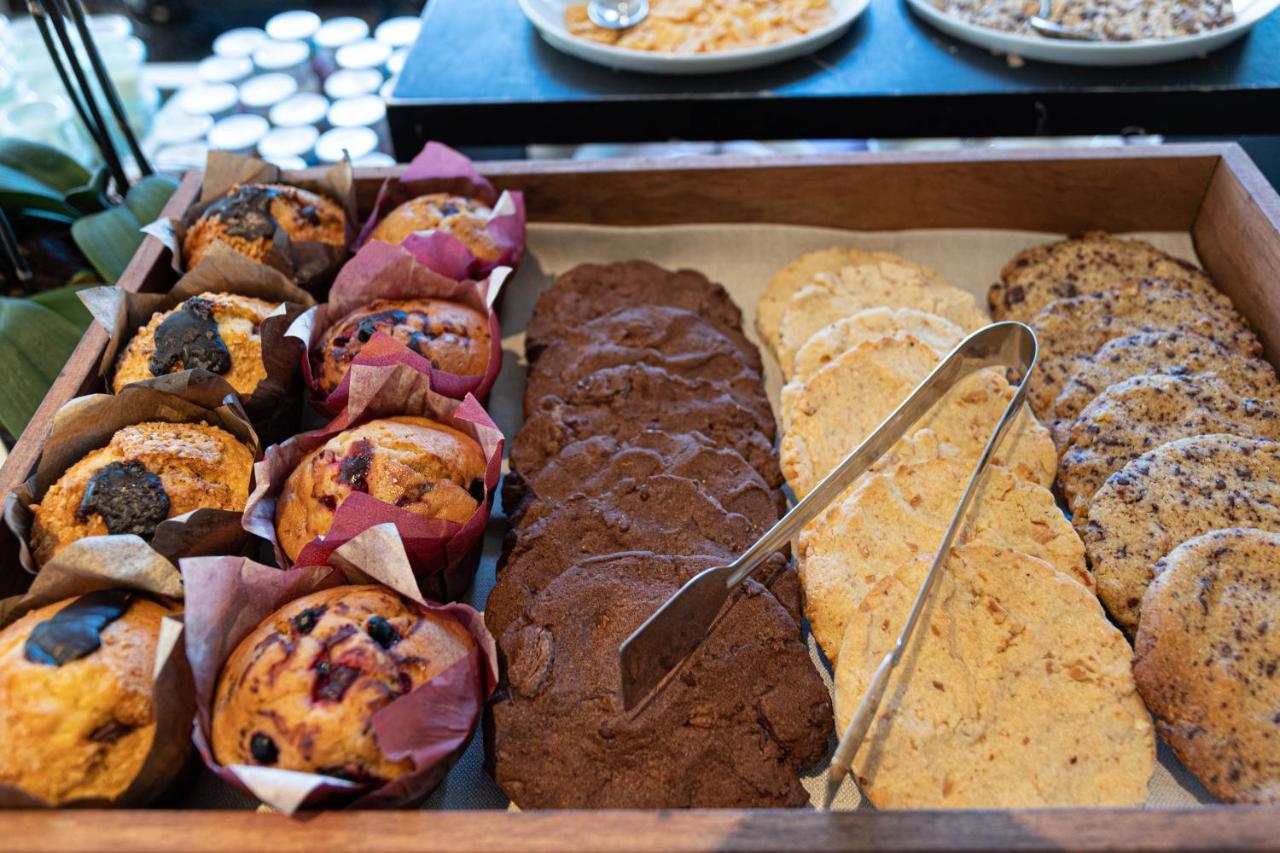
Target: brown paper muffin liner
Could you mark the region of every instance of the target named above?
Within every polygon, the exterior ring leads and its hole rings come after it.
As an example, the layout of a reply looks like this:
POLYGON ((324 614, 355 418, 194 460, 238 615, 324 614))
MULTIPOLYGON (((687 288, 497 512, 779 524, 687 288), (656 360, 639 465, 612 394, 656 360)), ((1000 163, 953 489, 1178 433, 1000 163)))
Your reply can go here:
MULTIPOLYGON (((176 394, 142 386, 129 386, 118 395, 98 394, 72 399, 57 412, 34 475, 5 498, 4 521, 19 542, 21 566, 36 577, 30 589, 40 590, 40 576, 65 574, 76 577, 114 580, 147 579, 148 589, 169 598, 183 598, 177 562, 181 557, 214 554, 241 553, 249 541, 236 512, 203 508, 159 523, 150 543, 133 534, 86 537, 65 547, 50 561, 38 569, 28 543, 34 518, 30 506, 38 502, 67 469, 90 452, 106 445, 117 430, 140 422, 205 423, 226 430, 259 457, 261 448, 256 434, 236 397, 221 398, 221 380, 216 383, 204 381, 213 374, 193 370, 176 394)), ((58 599, 45 597, 39 600, 46 604, 58 599)))
POLYGON ((421 803, 447 774, 476 732, 483 708, 497 684, 497 652, 478 612, 464 604, 436 604, 425 597, 407 563, 383 560, 365 562, 360 570, 342 556, 352 549, 369 550, 399 538, 391 525, 384 525, 354 539, 335 553, 334 566, 307 566, 283 570, 265 566, 243 558, 195 558, 181 561, 182 574, 189 590, 187 654, 194 678, 197 707, 194 741, 208 768, 226 782, 248 792, 276 810, 291 815, 302 808, 403 808, 421 803), (212 706, 222 666, 244 638, 281 606, 314 591, 345 584, 380 583, 436 612, 448 616, 468 630, 477 647, 471 654, 411 693, 397 699, 374 714, 371 723, 382 751, 390 760, 412 759, 414 770, 384 785, 361 784, 313 773, 243 765, 220 766, 212 755, 212 706))
POLYGON ((266 262, 311 293, 322 296, 349 254, 349 248, 360 233, 353 168, 347 159, 329 168, 320 180, 303 180, 284 172, 276 166, 257 159, 216 151, 208 155, 200 200, 181 217, 148 224, 143 230, 161 241, 171 251, 173 268, 180 274, 188 271, 183 251, 186 232, 210 205, 230 192, 235 183, 282 183, 319 193, 338 202, 346 214, 346 246, 336 246, 316 241, 292 240, 283 229, 277 229, 266 262))
POLYGON ((331 417, 346 407, 350 380, 349 373, 332 393, 323 398, 310 358, 333 325, 356 310, 379 299, 440 299, 461 303, 488 315, 490 342, 488 367, 482 375, 460 375, 432 368, 430 361, 388 334, 376 333, 352 363, 377 365, 404 364, 430 376, 432 389, 449 398, 462 399, 469 393, 484 402, 500 371, 502 360, 501 328, 494 304, 512 271, 501 266, 481 281, 457 281, 438 274, 420 262, 406 248, 374 240, 365 245, 339 273, 329 293, 329 302, 302 313, 286 333, 305 344, 306 354, 302 360, 303 377, 311 393, 311 405, 331 417))
MULTIPOLYGON (((350 368, 347 408, 326 426, 269 447, 255 467, 255 490, 250 496, 243 517, 244 529, 272 543, 278 565, 286 568, 293 565, 280 546, 275 529, 276 503, 290 474, 306 455, 342 431, 376 418, 404 415, 424 416, 465 433, 479 444, 486 462, 485 493, 472 517, 464 524, 420 516, 360 492, 353 492, 338 506, 329 532, 305 545, 296 565, 324 565, 338 549, 375 525, 390 524, 396 530, 421 592, 432 600, 449 601, 464 595, 474 578, 485 529, 500 476, 505 437, 472 394, 458 402, 433 391, 431 375, 404 364, 374 365, 356 363, 350 368)), ((381 557, 375 552, 364 554, 354 567, 366 572, 381 557)))
POLYGON ((465 155, 439 142, 429 142, 407 167, 399 180, 385 182, 381 188, 370 215, 354 245, 357 249, 362 248, 382 218, 401 204, 422 195, 447 192, 481 201, 493 211, 486 229, 499 248, 499 256, 494 262, 480 259, 459 239, 443 232, 417 232, 402 243, 424 265, 442 275, 456 280, 482 279, 499 266, 518 268, 524 254, 526 215, 523 194, 517 191, 498 193, 491 183, 480 174, 465 155))
MULTIPOLYGON (((190 730, 195 711, 195 694, 184 643, 184 627, 181 615, 165 617, 162 621, 154 668, 153 704, 156 726, 151 746, 138 773, 126 789, 116 798, 85 798, 54 805, 12 786, 0 785, 0 808, 97 808, 142 806, 156 798, 172 783, 183 767, 191 747, 190 730)), ((66 571, 52 565, 39 573, 26 595, 0 600, 0 627, 6 626, 32 610, 69 598, 104 589, 127 588, 141 592, 169 606, 174 606, 172 591, 174 580, 169 571, 157 565, 154 572, 133 572, 133 566, 122 566, 118 573, 110 563, 98 567, 97 574, 66 571)))
MULTIPOLYGON (((182 277, 168 293, 130 293, 115 287, 90 288, 78 296, 109 336, 99 373, 110 390, 118 359, 131 338, 158 312, 170 310, 187 299, 205 292, 228 293, 259 298, 280 305, 260 326, 260 336, 266 376, 250 395, 241 395, 242 404, 263 441, 282 439, 296 432, 299 418, 300 386, 299 366, 303 348, 286 334, 291 324, 316 302, 312 296, 276 269, 253 261, 222 244, 214 244, 198 267, 182 277)), ((174 393, 185 386, 192 371, 187 369, 131 384, 174 393)), ((220 389, 218 398, 237 393, 222 376, 201 370, 210 389, 220 389)))

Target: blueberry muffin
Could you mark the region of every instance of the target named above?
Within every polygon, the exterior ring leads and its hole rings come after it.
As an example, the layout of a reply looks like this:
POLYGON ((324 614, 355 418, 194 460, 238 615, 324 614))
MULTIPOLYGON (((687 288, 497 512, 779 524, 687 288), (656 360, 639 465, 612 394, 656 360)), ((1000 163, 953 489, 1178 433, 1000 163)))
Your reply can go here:
POLYGON ((287 557, 294 561, 307 543, 327 533, 339 506, 351 493, 360 492, 418 515, 464 524, 471 517, 484 498, 485 459, 479 444, 463 433, 424 417, 399 416, 372 421, 342 432, 305 456, 288 478, 277 503, 275 521, 278 540, 287 557))
POLYGON ((156 722, 153 703, 155 657, 161 622, 168 610, 155 602, 121 590, 103 590, 63 601, 29 613, 0 632, 0 782, 55 805, 83 798, 112 799, 125 792, 140 771, 155 738, 156 722))
POLYGON ((465 197, 443 193, 437 193, 417 197, 398 206, 383 218, 370 235, 371 239, 398 245, 413 233, 421 231, 441 231, 458 239, 480 260, 491 263, 497 262, 502 252, 496 240, 486 229, 493 210, 478 201, 465 197))
POLYGON ((341 207, 334 200, 287 184, 235 184, 227 195, 211 204, 188 229, 183 239, 183 251, 188 269, 195 267, 214 243, 223 242, 239 253, 259 262, 266 261, 278 228, 283 229, 293 241, 310 241, 342 246, 346 243, 345 231, 346 217, 341 207))
POLYGON ((390 335, 431 362, 433 368, 462 376, 483 375, 488 367, 491 344, 488 319, 485 314, 461 303, 435 299, 409 299, 405 300, 378 300, 352 312, 331 327, 313 353, 314 376, 326 396, 337 388, 353 360, 372 336, 378 332, 390 335))
POLYGON ((276 303, 238 294, 205 292, 190 298, 170 310, 153 314, 149 322, 138 330, 119 357, 112 385, 115 393, 132 383, 187 369, 201 368, 222 375, 238 394, 249 396, 266 376, 260 333, 261 322, 279 307, 276 303))
POLYGON ((37 564, 43 565, 69 544, 90 536, 135 534, 149 539, 160 522, 202 508, 242 512, 248 496, 254 458, 252 450, 223 429, 201 423, 143 422, 117 430, 106 447, 98 448, 68 468, 31 511, 34 517, 30 542, 37 564))
POLYGON ((425 684, 469 654, 477 646, 467 630, 460 624, 380 586, 343 586, 307 595, 279 609, 243 640, 223 667, 212 711, 212 750, 220 765, 256 765, 325 775, 359 783, 382 784, 414 769, 411 759, 393 760, 382 753, 370 721, 382 708, 425 684))

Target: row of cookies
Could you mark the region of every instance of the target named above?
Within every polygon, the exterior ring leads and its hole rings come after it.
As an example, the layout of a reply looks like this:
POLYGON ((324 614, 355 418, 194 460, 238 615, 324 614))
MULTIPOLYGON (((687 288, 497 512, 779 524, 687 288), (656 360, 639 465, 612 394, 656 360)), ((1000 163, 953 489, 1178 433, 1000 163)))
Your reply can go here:
POLYGON ((1217 796, 1230 801, 1274 801, 1280 798, 1279 682, 1274 679, 1280 646, 1269 625, 1277 603, 1276 535, 1280 530, 1280 419, 1275 402, 1280 382, 1249 325, 1203 271, 1144 242, 1093 233, 1024 251, 1007 264, 988 297, 995 316, 1028 321, 1039 337, 1042 364, 1032 382, 1030 400, 1038 414, 1050 421, 1061 454, 1058 477, 1061 493, 1084 540, 1099 597, 1114 620, 1135 640, 1137 684, 1163 735, 1182 760, 1217 796))
POLYGON ((776 522, 784 506, 773 443, 776 426, 762 385, 760 354, 741 332, 741 315, 723 287, 690 270, 671 272, 646 262, 574 267, 542 294, 526 331, 527 377, 524 426, 514 439, 502 500, 513 525, 484 616, 498 642, 505 678, 493 706, 488 749, 495 780, 521 808, 779 807, 808 803, 798 772, 824 755, 831 723, 830 699, 802 641, 794 576, 781 554, 742 590, 707 639, 674 676, 634 712, 624 712, 618 694, 618 649, 624 639, 690 577, 733 559, 776 522))
MULTIPOLYGON (((401 700, 418 707, 430 695, 464 719, 477 720, 486 697, 482 672, 491 642, 473 610, 423 602, 459 593, 470 579, 433 587, 426 573, 394 588, 366 585, 387 574, 361 569, 361 586, 343 585, 326 557, 337 546, 392 515, 414 570, 430 544, 455 546, 457 563, 483 530, 497 475, 502 439, 479 406, 422 392, 412 401, 347 408, 328 427, 298 435, 305 417, 299 375, 314 374, 311 403, 320 410, 365 345, 389 340, 425 362, 418 385, 439 390, 432 369, 479 378, 497 370, 489 333, 497 325, 485 301, 399 245, 402 226, 411 219, 420 238, 458 227, 456 239, 485 248, 458 208, 441 220, 437 196, 418 197, 370 222, 364 250, 346 261, 355 228, 340 195, 278 183, 235 182, 219 196, 215 167, 206 178, 207 199, 181 219, 174 264, 188 269, 169 294, 128 294, 110 287, 94 293, 93 312, 112 335, 103 380, 110 393, 73 400, 58 414, 35 476, 12 495, 6 516, 24 544, 24 564, 36 577, 28 596, 3 602, 6 625, 0 631, 0 804, 141 804, 154 797, 182 767, 196 717, 196 742, 214 773, 258 793, 233 767, 286 769, 345 800, 381 794, 394 780, 420 798, 448 749, 429 762, 403 758, 420 743, 378 744, 379 719, 401 700), (354 305, 313 340, 291 340, 289 324, 316 312, 310 288, 328 286, 285 262, 323 256, 342 262, 331 293, 354 305), (390 279, 402 290, 413 279, 430 279, 447 297, 410 303, 354 302, 351 284, 390 279), (165 622, 186 611, 185 659, 165 622), (427 688, 449 669, 453 693, 427 688), (370 269, 378 254, 400 258, 399 265, 370 269), (260 436, 284 440, 263 452, 260 436)), ((467 198, 439 196, 462 207, 467 198)))
MULTIPOLYGON (((920 627, 853 766, 862 791, 878 807, 989 807, 1141 804, 1154 766, 1154 734, 1130 673, 1131 652, 1094 598, 1081 542, 1050 493, 1056 460, 1049 432, 1025 410, 995 455, 920 627)), ((801 497, 896 408, 965 333, 988 322, 970 294, 945 282, 936 272, 893 255, 838 249, 803 257, 774 275, 759 305, 758 328, 778 354, 787 382, 782 393, 782 469, 796 495, 801 497)), ((847 723, 873 673, 894 642, 981 450, 1015 391, 1001 373, 985 369, 963 380, 900 442, 797 539, 806 614, 817 642, 834 666, 837 721, 847 723)))

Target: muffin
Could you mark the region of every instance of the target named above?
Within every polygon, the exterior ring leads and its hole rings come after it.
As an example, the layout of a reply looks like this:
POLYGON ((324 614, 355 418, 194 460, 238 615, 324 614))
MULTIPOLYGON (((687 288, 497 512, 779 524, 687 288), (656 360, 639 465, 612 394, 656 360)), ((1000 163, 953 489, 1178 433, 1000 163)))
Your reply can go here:
POLYGON ((435 299, 411 299, 407 300, 378 300, 352 312, 331 327, 313 354, 314 374, 324 394, 330 394, 338 387, 350 364, 374 333, 379 332, 391 335, 407 347, 430 361, 433 368, 463 376, 483 375, 488 367, 491 343, 488 318, 483 313, 461 303, 435 299))
POLYGON ((131 383, 186 369, 201 368, 222 375, 238 394, 249 396, 266 376, 259 326, 279 305, 264 300, 235 294, 206 292, 190 298, 168 311, 154 313, 147 325, 139 329, 119 357, 112 385, 115 393, 131 383))
POLYGON ((112 799, 124 793, 141 770, 155 737, 154 668, 161 620, 170 611, 154 602, 123 590, 105 590, 66 600, 29 613, 0 632, 0 782, 55 805, 86 797, 112 799))
POLYGON ((493 210, 478 201, 465 197, 443 193, 437 193, 417 197, 398 206, 383 218, 370 235, 371 239, 398 245, 413 233, 421 231, 439 231, 457 238, 480 260, 491 263, 497 262, 502 252, 497 242, 486 229, 493 210))
POLYGON ((292 240, 317 242, 340 246, 345 245, 345 214, 337 202, 320 195, 287 184, 235 184, 227 195, 211 204, 187 230, 183 240, 183 249, 188 269, 193 268, 214 243, 223 242, 239 253, 259 262, 266 262, 277 228, 282 228, 292 240))
POLYGON ((222 670, 212 710, 212 750, 219 765, 254 765, 321 774, 358 783, 381 784, 413 770, 412 759, 391 760, 379 747, 371 722, 379 710, 430 681, 477 648, 464 626, 378 585, 334 587, 297 599, 275 612, 241 642, 222 670))
POLYGON ((485 458, 479 445, 463 433, 424 417, 399 416, 372 421, 342 432, 305 456, 288 478, 277 503, 275 522, 278 540, 288 558, 294 561, 307 543, 328 532, 337 509, 350 494, 358 491, 414 514, 464 524, 484 499, 485 458))
POLYGON ((252 451, 225 430, 200 423, 143 422, 118 430, 107 444, 70 466, 37 504, 30 506, 34 517, 31 542, 36 562, 42 566, 66 546, 85 537, 113 534, 135 534, 148 539, 160 522, 201 508, 242 511, 247 500, 254 459, 252 451))

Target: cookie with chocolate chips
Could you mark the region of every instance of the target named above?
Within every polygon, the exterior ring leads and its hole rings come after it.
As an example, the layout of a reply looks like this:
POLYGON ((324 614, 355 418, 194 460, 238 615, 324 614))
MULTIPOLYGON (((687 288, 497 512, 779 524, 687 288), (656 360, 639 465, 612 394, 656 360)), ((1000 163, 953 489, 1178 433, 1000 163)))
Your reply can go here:
POLYGON ((1101 601, 1114 619, 1131 637, 1138 628, 1144 593, 1155 574, 1157 562, 1183 542, 1218 528, 1243 527, 1280 531, 1280 441, 1224 434, 1209 434, 1172 441, 1138 457, 1111 476, 1089 504, 1088 521, 1081 531, 1101 601))
POLYGON ((615 264, 582 264, 559 276, 551 287, 540 295, 526 331, 525 345, 528 362, 534 363, 544 350, 567 332, 617 310, 645 305, 659 305, 687 310, 701 317, 722 331, 742 332, 742 315, 723 286, 694 270, 668 270, 646 261, 633 260, 615 264))
POLYGON ((810 801, 798 773, 823 758, 832 724, 830 698, 809 657, 794 620, 769 592, 749 580, 733 605, 673 678, 636 712, 624 712, 621 703, 617 648, 622 641, 703 564, 634 552, 593 560, 569 569, 549 584, 499 640, 507 662, 508 689, 492 706, 492 736, 488 742, 496 781, 520 808, 799 807, 810 801))
POLYGON ((1183 543, 1157 564, 1155 579, 1145 593, 1135 647, 1134 676, 1143 699, 1155 717, 1158 730, 1183 763, 1214 795, 1227 802, 1280 803, 1280 648, 1275 614, 1280 613, 1280 533, 1244 528, 1217 530, 1183 543))

